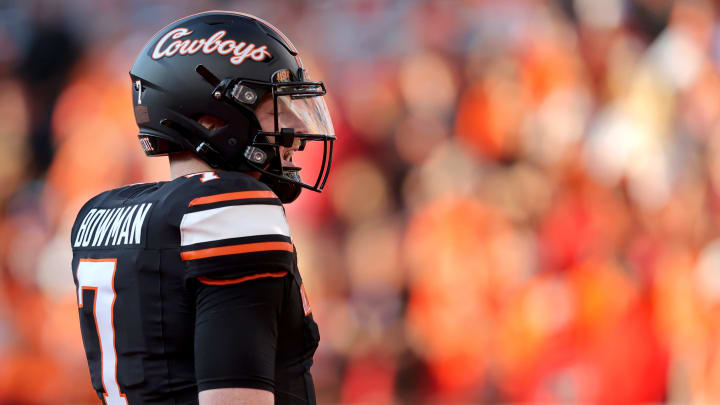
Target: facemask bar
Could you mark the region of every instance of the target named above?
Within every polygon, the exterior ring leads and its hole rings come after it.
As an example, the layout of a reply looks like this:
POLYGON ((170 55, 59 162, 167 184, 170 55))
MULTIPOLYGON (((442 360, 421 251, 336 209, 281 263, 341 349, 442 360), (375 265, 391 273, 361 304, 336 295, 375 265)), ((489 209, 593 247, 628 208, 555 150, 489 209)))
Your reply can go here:
POLYGON ((305 118, 311 121, 317 120, 319 115, 327 118, 327 122, 317 123, 311 127, 323 129, 329 133, 295 133, 295 128, 281 128, 280 121, 281 112, 279 106, 280 97, 289 97, 290 101, 284 103, 289 112, 302 120, 301 114, 291 106, 292 101, 324 96, 326 92, 324 83, 315 81, 305 81, 305 71, 301 69, 296 73, 300 81, 289 81, 290 77, 289 71, 281 71, 275 74, 271 86, 273 99, 274 123, 274 132, 259 131, 254 138, 251 146, 272 147, 276 158, 269 169, 262 168, 257 164, 252 165, 262 173, 274 177, 280 180, 297 184, 305 188, 318 192, 323 189, 329 176, 332 158, 335 136, 332 129, 332 124, 324 104, 307 102, 302 105, 306 108, 306 112, 315 113, 315 118, 306 114, 305 118), (301 142, 300 151, 308 141, 323 141, 323 156, 318 174, 313 186, 289 177, 287 172, 296 172, 290 168, 284 168, 279 158, 280 146, 290 147, 295 139, 299 139, 301 142), (274 142, 260 141, 269 139, 266 137, 273 137, 274 142), (271 167, 274 163, 276 167, 271 167))

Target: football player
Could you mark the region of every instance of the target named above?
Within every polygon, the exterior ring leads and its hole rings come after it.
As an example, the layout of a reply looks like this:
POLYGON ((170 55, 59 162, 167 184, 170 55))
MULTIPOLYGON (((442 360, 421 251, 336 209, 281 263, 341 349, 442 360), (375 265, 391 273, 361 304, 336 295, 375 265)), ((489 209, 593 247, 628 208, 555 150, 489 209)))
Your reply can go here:
POLYGON ((210 11, 186 17, 163 28, 144 47, 130 71, 134 111, 141 145, 148 156, 169 155, 171 181, 127 186, 102 193, 83 205, 72 228, 73 276, 77 288, 80 323, 93 387, 105 405, 192 404, 315 404, 314 385, 309 371, 319 337, 297 266, 296 254, 282 204, 295 200, 303 188, 321 192, 329 173, 335 135, 324 99, 325 85, 309 78, 294 46, 284 34, 267 22, 247 14, 210 11), (311 144, 319 146, 319 171, 306 183, 292 157, 311 144))

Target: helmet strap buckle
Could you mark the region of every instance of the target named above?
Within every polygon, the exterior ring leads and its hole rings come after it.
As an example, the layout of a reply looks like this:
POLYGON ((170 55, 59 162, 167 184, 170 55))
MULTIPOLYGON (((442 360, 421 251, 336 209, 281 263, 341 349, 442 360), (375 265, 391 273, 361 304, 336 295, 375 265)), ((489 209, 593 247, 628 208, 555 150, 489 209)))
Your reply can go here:
POLYGON ((237 83, 233 88, 231 92, 232 97, 239 103, 252 105, 256 102, 258 98, 257 93, 247 86, 237 83))
POLYGON ((261 149, 257 147, 253 146, 248 146, 244 152, 244 156, 250 161, 256 164, 260 164, 260 165, 264 164, 267 160, 267 153, 261 149))

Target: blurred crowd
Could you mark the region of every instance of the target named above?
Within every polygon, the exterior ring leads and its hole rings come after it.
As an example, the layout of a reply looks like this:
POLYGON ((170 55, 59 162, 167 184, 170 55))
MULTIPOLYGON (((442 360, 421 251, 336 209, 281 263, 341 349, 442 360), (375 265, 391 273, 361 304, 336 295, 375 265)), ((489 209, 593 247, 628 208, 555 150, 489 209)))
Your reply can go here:
POLYGON ((128 73, 133 59, 152 34, 176 18, 205 9, 243 10, 271 21, 292 38, 314 78, 325 80, 338 139, 330 182, 322 195, 306 192, 287 211, 307 289, 322 337, 313 370, 320 404, 467 404, 471 403, 720 404, 720 33, 718 0, 464 0, 152 1, 38 0, 0 3, 0 405, 96 404, 81 341, 70 261, 69 229, 81 204, 99 191, 132 183, 168 179, 166 158, 146 158, 137 142, 128 73))

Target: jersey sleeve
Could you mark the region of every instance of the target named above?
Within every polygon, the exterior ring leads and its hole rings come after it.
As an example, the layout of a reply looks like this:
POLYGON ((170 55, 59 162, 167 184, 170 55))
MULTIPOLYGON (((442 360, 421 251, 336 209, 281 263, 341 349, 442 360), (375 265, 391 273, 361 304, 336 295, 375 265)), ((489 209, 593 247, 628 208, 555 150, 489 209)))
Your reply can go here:
POLYGON ((291 240, 289 228, 281 202, 273 192, 267 189, 232 191, 214 189, 215 192, 191 199, 180 223, 180 255, 187 269, 186 279, 195 278, 213 283, 233 282, 241 278, 280 275, 293 270, 294 247, 291 240))
POLYGON ((273 278, 263 278, 250 282, 219 287, 211 285, 199 284, 196 296, 195 361, 196 377, 199 391, 222 388, 248 388, 261 389, 273 392, 276 388, 276 363, 280 328, 278 315, 282 310, 284 295, 291 276, 279 279, 273 278))

